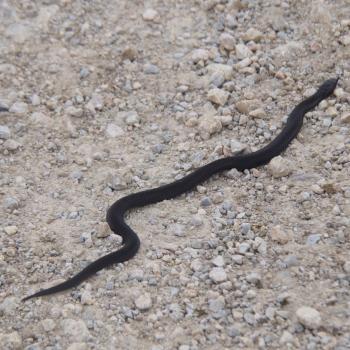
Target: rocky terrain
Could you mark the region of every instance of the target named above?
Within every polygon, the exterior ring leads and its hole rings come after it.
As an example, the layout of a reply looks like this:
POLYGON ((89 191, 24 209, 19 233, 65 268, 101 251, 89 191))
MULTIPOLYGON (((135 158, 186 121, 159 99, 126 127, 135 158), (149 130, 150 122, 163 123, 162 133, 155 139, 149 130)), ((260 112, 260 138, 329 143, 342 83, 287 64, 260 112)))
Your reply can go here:
POLYGON ((350 106, 350 4, 348 0, 178 0, 116 1, 52 0, 0 0, 0 107, 10 109, 0 114, 0 348, 34 350, 136 349, 157 350, 277 349, 350 349, 350 106), (271 141, 278 133, 293 107, 317 88, 326 78, 341 77, 334 94, 306 116, 302 131, 285 152, 266 166, 241 173, 234 169, 214 177, 186 195, 130 212, 126 220, 141 238, 142 246, 134 260, 104 270, 74 290, 21 303, 22 297, 67 279, 95 259, 120 247, 120 237, 111 233, 105 221, 106 210, 116 200, 127 194, 171 182, 213 160, 242 151, 254 151, 271 141))

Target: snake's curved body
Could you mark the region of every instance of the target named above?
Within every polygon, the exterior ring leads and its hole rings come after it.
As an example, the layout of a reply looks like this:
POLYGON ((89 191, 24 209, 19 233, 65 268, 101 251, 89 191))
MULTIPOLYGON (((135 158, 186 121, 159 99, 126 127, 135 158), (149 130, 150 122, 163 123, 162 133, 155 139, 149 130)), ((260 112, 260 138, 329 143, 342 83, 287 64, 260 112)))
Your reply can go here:
POLYGON ((91 263, 80 272, 71 278, 62 283, 47 289, 41 290, 23 299, 24 300, 63 291, 76 286, 100 270, 113 264, 124 262, 132 258, 137 252, 140 245, 140 241, 137 235, 124 221, 124 214, 132 208, 141 207, 176 197, 194 188, 199 184, 208 179, 216 173, 235 168, 240 171, 257 167, 268 163, 271 159, 280 154, 286 149, 292 140, 296 137, 302 126, 304 115, 332 94, 337 84, 338 79, 329 79, 322 84, 315 94, 298 104, 290 114, 284 127, 273 141, 258 151, 247 154, 223 158, 219 159, 199 168, 193 172, 179 180, 166 185, 132 194, 124 197, 118 200, 108 209, 106 219, 112 231, 122 237, 123 241, 123 246, 118 250, 102 257, 91 263))

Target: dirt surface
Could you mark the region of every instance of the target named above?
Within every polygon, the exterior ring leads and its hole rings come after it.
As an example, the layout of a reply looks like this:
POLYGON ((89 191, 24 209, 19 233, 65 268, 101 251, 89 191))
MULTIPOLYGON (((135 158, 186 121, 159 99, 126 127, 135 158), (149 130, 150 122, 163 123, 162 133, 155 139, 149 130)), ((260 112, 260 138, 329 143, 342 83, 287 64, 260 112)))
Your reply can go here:
POLYGON ((269 0, 265 1, 190 0, 144 1, 0 0, 0 107, 10 108, 0 116, 0 348, 33 350, 132 349, 166 350, 245 349, 350 349, 350 182, 349 178, 350 148, 350 4, 348 0, 324 1, 269 0), (121 243, 120 237, 110 233, 105 221, 106 210, 116 200, 127 194, 170 182, 215 159, 233 154, 238 151, 259 149, 277 134, 291 109, 326 79, 335 76, 341 77, 336 93, 307 115, 302 131, 285 153, 266 166, 241 173, 234 170, 215 176, 192 192, 175 199, 130 212, 126 221, 140 235, 142 246, 136 257, 128 262, 104 270, 74 290, 22 303, 20 298, 72 276, 93 260, 118 248, 121 243))

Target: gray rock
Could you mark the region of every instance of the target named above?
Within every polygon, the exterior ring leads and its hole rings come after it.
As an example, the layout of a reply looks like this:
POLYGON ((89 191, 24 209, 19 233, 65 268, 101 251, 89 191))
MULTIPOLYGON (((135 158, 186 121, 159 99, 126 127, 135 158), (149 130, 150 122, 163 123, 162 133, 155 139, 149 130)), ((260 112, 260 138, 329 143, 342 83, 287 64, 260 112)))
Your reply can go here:
POLYGON ((183 237, 185 234, 185 229, 184 225, 176 223, 175 224, 171 224, 168 229, 170 233, 174 235, 179 237, 183 237))
POLYGON ((242 254, 246 254, 250 249, 250 244, 245 242, 244 242, 240 244, 239 247, 239 253, 242 254))
POLYGON ((123 118, 124 120, 127 125, 135 125, 141 122, 139 121, 141 120, 137 112, 132 110, 133 111, 123 112, 123 118))
POLYGON ((191 56, 191 60, 195 63, 197 63, 201 61, 205 62, 206 61, 209 59, 209 54, 208 50, 202 49, 196 49, 192 52, 191 56))
POLYGON ((79 107, 71 106, 70 106, 66 108, 65 111, 68 115, 74 117, 78 117, 78 118, 83 116, 83 109, 79 107))
POLYGON ((227 279, 227 275, 225 271, 222 267, 214 267, 209 273, 209 275, 210 279, 216 283, 220 283, 226 281, 227 279))
POLYGON ((249 223, 242 223, 241 226, 241 232, 244 236, 245 235, 249 232, 251 228, 251 224, 249 223))
POLYGON ((321 235, 319 234, 312 234, 307 237, 307 242, 306 240, 307 245, 314 245, 320 241, 321 237, 321 235))
POLYGON ((256 272, 251 272, 246 278, 247 282, 248 282, 257 286, 260 286, 261 284, 262 278, 260 274, 256 272))
POLYGON ((222 296, 220 296, 215 299, 209 299, 208 302, 208 307, 214 318, 220 318, 224 317, 226 313, 224 309, 225 307, 225 298, 222 296))
POLYGON ((232 257, 231 258, 234 263, 238 265, 242 265, 243 263, 243 259, 245 258, 241 255, 235 254, 237 255, 232 255, 232 257))
POLYGON ((0 139, 2 139, 6 140, 10 138, 11 134, 10 130, 7 126, 1 125, 0 126, 0 139))
POLYGON ((171 303, 173 304, 168 305, 167 310, 168 308, 169 315, 173 320, 178 321, 184 318, 184 313, 180 305, 176 303, 171 303))
POLYGON ((209 197, 205 197, 201 199, 201 201, 200 205, 203 207, 207 207, 211 205, 212 203, 211 199, 209 197))
POLYGON ((56 327, 56 323, 55 320, 51 319, 43 319, 42 321, 41 319, 41 324, 45 332, 49 332, 53 331, 56 327))
POLYGON ((12 139, 9 139, 5 141, 3 145, 5 149, 7 149, 9 151, 13 152, 19 149, 21 145, 21 144, 16 141, 12 139))
POLYGON ((6 297, 0 305, 0 315, 10 315, 14 313, 18 305, 15 297, 6 297))
POLYGON ((224 258, 220 255, 216 257, 212 260, 212 263, 217 267, 223 267, 225 264, 224 258))
POLYGON ((105 131, 106 136, 112 138, 114 138, 119 137, 124 135, 125 133, 122 128, 117 125, 113 123, 108 123, 110 124, 107 124, 105 131))
POLYGON ((6 197, 3 202, 3 205, 5 209, 11 210, 11 211, 19 208, 19 202, 16 198, 10 197, 6 197))
POLYGON ((299 264, 299 262, 297 256, 293 255, 288 255, 284 260, 284 262, 286 266, 287 267, 298 266, 299 264))
POLYGON ((238 44, 235 46, 236 56, 239 59, 244 59, 252 55, 252 52, 246 45, 242 44, 238 44))
POLYGON ((147 63, 149 64, 145 64, 144 69, 144 73, 147 74, 159 74, 160 70, 159 69, 156 65, 151 64, 147 63))

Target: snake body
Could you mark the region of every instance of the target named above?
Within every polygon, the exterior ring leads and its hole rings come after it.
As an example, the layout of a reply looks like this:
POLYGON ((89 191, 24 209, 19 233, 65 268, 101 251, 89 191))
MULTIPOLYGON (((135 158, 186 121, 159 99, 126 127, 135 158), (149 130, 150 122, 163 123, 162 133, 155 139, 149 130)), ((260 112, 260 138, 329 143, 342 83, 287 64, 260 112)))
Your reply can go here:
POLYGON ((304 115, 309 111, 316 107, 320 102, 330 96, 336 87, 338 79, 329 79, 324 82, 313 95, 301 102, 293 109, 288 118, 284 127, 274 140, 264 147, 257 151, 247 154, 241 154, 234 156, 219 159, 201 167, 181 179, 166 185, 132 194, 126 196, 118 200, 108 209, 106 219, 112 231, 122 237, 122 247, 118 250, 104 256, 91 263, 80 272, 64 282, 50 288, 41 290, 36 293, 24 298, 23 301, 36 297, 47 295, 63 291, 78 285, 91 276, 102 269, 113 264, 124 262, 135 256, 139 249, 140 245, 140 241, 137 234, 125 223, 124 216, 127 211, 133 208, 140 207, 166 200, 176 197, 191 190, 201 183, 217 173, 234 168, 240 171, 257 167, 266 164, 273 158, 282 153, 296 136, 302 127, 304 115))

